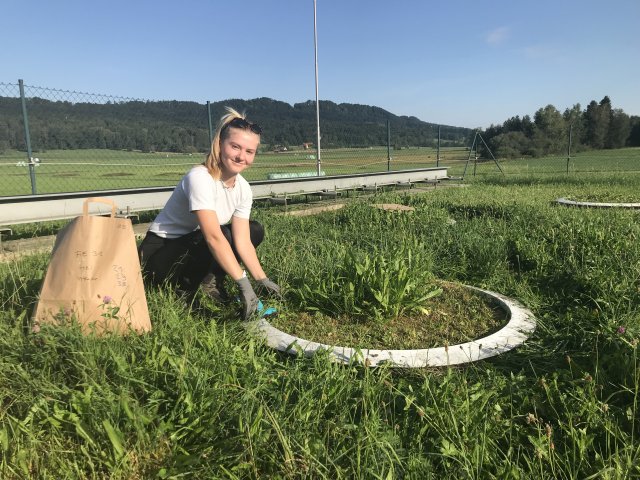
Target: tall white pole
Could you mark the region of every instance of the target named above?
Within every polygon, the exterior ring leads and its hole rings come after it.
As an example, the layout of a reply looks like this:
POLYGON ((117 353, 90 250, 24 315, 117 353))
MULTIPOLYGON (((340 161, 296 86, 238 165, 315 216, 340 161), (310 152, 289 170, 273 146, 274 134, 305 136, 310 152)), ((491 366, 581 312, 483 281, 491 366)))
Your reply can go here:
POLYGON ((316 0, 313 1, 314 7, 314 41, 315 63, 315 83, 316 105, 317 142, 317 176, 321 176, 321 166, 320 127, 319 101, 318 86, 318 68, 317 45, 317 32, 316 9, 316 0))

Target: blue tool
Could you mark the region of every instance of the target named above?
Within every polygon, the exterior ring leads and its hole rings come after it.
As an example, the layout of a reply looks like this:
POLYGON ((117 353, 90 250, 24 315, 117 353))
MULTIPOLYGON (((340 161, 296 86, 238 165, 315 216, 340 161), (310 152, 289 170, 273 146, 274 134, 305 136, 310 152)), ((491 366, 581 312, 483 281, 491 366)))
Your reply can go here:
POLYGON ((275 308, 271 307, 265 308, 262 302, 259 299, 258 303, 257 312, 258 310, 260 316, 263 318, 274 314, 278 312, 275 308))
MULTIPOLYGON (((261 318, 264 318, 268 316, 273 315, 277 313, 277 309, 273 307, 269 307, 265 309, 264 305, 261 300, 258 300, 258 304, 256 310, 261 318)), ((240 297, 235 297, 235 301, 239 303, 241 302, 240 297)))

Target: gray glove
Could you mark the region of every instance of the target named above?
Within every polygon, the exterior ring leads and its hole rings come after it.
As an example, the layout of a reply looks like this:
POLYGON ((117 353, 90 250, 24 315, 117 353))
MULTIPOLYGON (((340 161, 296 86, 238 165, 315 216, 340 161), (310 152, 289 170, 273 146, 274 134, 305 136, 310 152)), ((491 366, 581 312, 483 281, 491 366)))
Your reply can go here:
POLYGON ((275 297, 279 299, 282 299, 281 289, 278 285, 267 277, 263 278, 265 279, 256 280, 257 288, 261 294, 263 294, 275 297))
POLYGON ((240 292, 240 299, 243 305, 243 319, 246 321, 251 319, 251 317, 257 313, 258 305, 258 299, 250 283, 248 278, 244 277, 236 281, 240 292))

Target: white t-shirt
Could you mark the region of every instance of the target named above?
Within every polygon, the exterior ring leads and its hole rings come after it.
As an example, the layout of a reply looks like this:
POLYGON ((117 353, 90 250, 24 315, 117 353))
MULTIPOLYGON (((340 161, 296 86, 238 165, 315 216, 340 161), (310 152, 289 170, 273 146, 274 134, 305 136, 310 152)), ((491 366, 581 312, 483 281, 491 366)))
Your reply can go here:
POLYGON ((230 223, 232 216, 249 219, 252 205, 252 192, 249 184, 241 175, 237 174, 235 183, 232 188, 226 188, 221 180, 214 180, 204 165, 200 165, 191 169, 181 180, 177 185, 162 211, 158 214, 148 230, 163 238, 177 238, 187 234, 199 228, 197 217, 193 212, 197 210, 214 210, 221 225, 230 223))

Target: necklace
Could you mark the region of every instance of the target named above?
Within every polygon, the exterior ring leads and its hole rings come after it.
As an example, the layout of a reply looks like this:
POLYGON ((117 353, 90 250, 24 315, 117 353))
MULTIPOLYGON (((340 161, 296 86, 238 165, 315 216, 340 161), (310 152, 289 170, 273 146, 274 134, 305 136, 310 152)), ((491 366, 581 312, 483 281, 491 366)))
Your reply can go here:
POLYGON ((235 185, 236 181, 236 177, 235 176, 230 179, 226 181, 222 181, 223 187, 227 189, 233 189, 235 185), (227 184, 227 182, 230 182, 230 184, 227 184))

